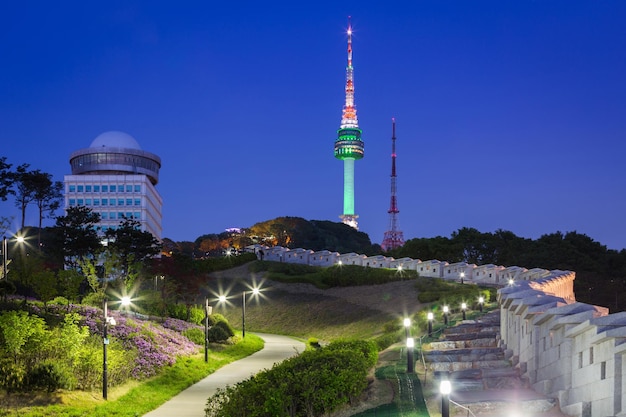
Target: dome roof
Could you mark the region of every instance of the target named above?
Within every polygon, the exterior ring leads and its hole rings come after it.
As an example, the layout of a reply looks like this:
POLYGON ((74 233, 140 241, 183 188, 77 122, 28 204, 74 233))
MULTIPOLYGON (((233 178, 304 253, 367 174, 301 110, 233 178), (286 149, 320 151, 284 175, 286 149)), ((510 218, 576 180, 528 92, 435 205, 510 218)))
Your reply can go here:
POLYGON ((108 131, 97 136, 93 141, 90 148, 111 147, 133 149, 142 150, 138 143, 133 137, 126 133, 119 131, 108 131))

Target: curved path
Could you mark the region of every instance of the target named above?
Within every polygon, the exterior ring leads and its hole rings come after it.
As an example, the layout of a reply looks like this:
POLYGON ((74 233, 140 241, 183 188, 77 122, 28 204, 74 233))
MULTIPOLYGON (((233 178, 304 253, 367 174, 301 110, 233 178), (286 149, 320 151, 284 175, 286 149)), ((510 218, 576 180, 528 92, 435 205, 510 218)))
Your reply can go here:
POLYGON ((147 417, 204 417, 207 399, 216 392, 217 388, 221 388, 227 385, 233 385, 265 369, 269 369, 275 364, 304 351, 305 344, 289 337, 284 336, 254 333, 266 341, 263 349, 247 357, 227 365, 219 369, 199 382, 183 391, 161 406, 145 415, 147 417))

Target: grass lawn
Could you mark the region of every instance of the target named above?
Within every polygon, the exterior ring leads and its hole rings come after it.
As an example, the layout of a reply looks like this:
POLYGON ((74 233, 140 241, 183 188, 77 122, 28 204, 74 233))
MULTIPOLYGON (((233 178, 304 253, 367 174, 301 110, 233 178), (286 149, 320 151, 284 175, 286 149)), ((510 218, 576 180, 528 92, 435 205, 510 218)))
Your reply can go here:
POLYGON ((179 358, 173 366, 167 368, 159 375, 148 380, 140 382, 134 381, 122 386, 109 388, 108 401, 102 399, 101 391, 95 392, 81 392, 55 393, 48 395, 26 396, 18 395, 0 395, 0 416, 41 417, 77 417, 81 416, 98 417, 116 416, 125 417, 135 417, 140 416, 156 408, 180 392, 227 364, 247 356, 263 348, 263 340, 257 336, 249 334, 237 344, 225 346, 215 345, 209 353, 209 363, 204 363, 204 353, 191 357, 179 358))

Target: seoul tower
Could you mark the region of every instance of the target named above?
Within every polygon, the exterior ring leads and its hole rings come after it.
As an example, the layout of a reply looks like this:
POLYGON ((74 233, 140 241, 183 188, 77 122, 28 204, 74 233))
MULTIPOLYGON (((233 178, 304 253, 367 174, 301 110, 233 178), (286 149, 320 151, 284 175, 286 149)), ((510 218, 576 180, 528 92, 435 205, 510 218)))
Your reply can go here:
POLYGON ((391 158, 392 156, 391 177, 391 203, 388 212, 390 216, 390 221, 389 230, 385 232, 381 247, 383 251, 387 251, 393 249, 403 246, 405 242, 403 236, 403 232, 398 230, 397 219, 397 214, 400 212, 397 206, 396 185, 396 156, 395 143, 396 139, 395 134, 395 118, 392 118, 392 151, 391 158))
POLYGON ((354 161, 364 157, 364 144, 361 138, 362 131, 359 129, 355 103, 354 102, 354 88, 352 58, 352 32, 350 20, 348 24, 347 61, 345 95, 345 103, 343 107, 341 124, 338 130, 338 137, 334 145, 334 154, 337 159, 343 160, 344 164, 344 193, 343 214, 339 216, 344 223, 358 230, 357 216, 354 210, 354 161))

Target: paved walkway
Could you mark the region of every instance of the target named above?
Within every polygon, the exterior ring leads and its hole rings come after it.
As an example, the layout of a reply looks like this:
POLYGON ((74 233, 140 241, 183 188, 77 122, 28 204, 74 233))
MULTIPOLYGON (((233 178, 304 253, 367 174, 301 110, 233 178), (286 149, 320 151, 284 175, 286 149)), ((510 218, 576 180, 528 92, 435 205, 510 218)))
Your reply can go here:
POLYGON ((238 361, 228 364, 182 392, 155 410, 145 414, 145 417, 204 417, 207 399, 216 392, 217 388, 233 385, 265 369, 269 369, 275 364, 304 351, 305 347, 304 343, 295 340, 290 337, 255 333, 266 341, 264 349, 238 361))

